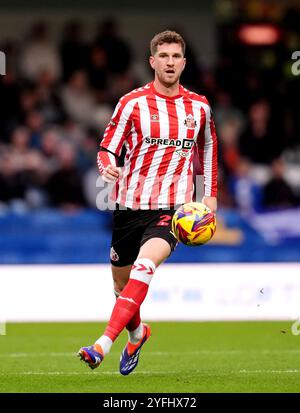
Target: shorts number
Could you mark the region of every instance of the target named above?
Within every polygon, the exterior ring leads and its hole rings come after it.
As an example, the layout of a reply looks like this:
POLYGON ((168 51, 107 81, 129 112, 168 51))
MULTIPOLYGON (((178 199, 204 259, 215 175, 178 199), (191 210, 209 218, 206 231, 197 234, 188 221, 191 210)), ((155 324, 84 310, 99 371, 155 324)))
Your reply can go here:
POLYGON ((161 217, 160 215, 160 220, 157 224, 157 226, 167 226, 169 225, 169 221, 173 218, 169 215, 162 215, 161 217))

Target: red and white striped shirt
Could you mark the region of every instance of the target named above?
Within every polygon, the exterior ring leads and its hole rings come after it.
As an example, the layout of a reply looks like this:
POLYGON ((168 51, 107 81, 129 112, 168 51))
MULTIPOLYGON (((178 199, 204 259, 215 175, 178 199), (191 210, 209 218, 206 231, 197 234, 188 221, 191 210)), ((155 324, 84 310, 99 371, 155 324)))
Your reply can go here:
POLYGON ((101 146, 110 152, 99 151, 97 160, 100 174, 108 164, 116 164, 114 156, 110 153, 120 156, 124 144, 126 148, 125 160, 121 175, 116 185, 115 192, 116 201, 120 204, 133 209, 149 209, 166 208, 192 201, 194 189, 193 180, 193 158, 197 147, 201 167, 204 178, 204 195, 209 196, 217 196, 217 138, 209 104, 206 98, 180 86, 178 96, 168 97, 157 93, 152 82, 127 94, 121 98, 105 131, 101 146))

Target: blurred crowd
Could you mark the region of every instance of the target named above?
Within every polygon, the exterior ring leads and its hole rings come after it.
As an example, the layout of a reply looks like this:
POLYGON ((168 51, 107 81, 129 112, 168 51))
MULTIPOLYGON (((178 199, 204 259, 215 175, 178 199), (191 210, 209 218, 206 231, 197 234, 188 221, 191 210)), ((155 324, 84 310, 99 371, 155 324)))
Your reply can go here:
MULTIPOLYGON (((144 76, 134 69, 135 63, 134 48, 123 37, 115 20, 107 19, 99 23, 94 37, 87 42, 84 31, 86 27, 79 21, 69 21, 54 42, 51 33, 51 27, 42 21, 33 25, 24 36, 23 41, 7 40, 0 45, 0 49, 6 53, 7 64, 6 75, 0 78, 0 209, 26 210, 51 206, 68 209, 87 207, 95 208, 96 182, 97 175, 96 156, 103 131, 120 96, 152 79, 150 71, 144 76)), ((219 140, 219 205, 226 207, 236 207, 243 211, 299 206, 299 190, 286 179, 286 167, 293 162, 291 155, 298 147, 299 125, 293 99, 295 91, 288 80, 264 77, 258 72, 241 69, 240 65, 221 50, 217 66, 208 69, 202 66, 188 41, 187 66, 182 78, 183 85, 207 96, 213 109, 219 140), (254 171, 264 171, 265 180, 259 180, 254 171)), ((145 50, 145 60, 142 65, 147 66, 147 50, 145 50)))
MULTIPOLYGON (((89 183, 85 184, 87 174, 96 168, 96 155, 101 137, 119 97, 139 85, 129 70, 132 62, 132 50, 117 32, 117 26, 113 20, 109 19, 100 23, 95 38, 88 42, 84 40, 83 24, 74 21, 67 23, 63 31, 59 42, 53 42, 49 25, 41 22, 31 27, 23 42, 18 43, 7 40, 0 49, 6 52, 7 72, 0 80, 0 202, 4 208, 8 205, 13 208, 22 209, 49 206, 71 208, 90 206, 95 207, 95 199, 90 199, 89 183)), ((95 175, 92 174, 90 186, 95 186, 95 175)))

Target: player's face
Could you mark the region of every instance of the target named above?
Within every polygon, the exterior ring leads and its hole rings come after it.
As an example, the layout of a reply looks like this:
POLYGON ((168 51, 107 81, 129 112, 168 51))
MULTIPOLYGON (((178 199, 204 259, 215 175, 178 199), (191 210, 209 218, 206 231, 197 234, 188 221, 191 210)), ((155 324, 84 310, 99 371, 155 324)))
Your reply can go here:
POLYGON ((181 45, 176 43, 165 43, 161 45, 158 45, 157 50, 154 56, 150 56, 150 66, 154 69, 155 73, 155 77, 163 84, 167 86, 171 86, 179 81, 180 76, 185 66, 186 60, 183 55, 183 53, 181 45))

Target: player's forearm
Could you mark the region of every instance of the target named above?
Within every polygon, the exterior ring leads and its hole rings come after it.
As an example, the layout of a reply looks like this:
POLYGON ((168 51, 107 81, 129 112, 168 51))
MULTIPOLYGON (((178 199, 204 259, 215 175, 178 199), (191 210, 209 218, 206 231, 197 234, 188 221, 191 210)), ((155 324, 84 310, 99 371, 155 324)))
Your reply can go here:
POLYGON ((204 177, 204 197, 208 197, 217 198, 217 169, 218 165, 217 152, 217 138, 214 121, 212 115, 211 111, 209 106, 209 110, 207 110, 204 117, 205 121, 205 127, 203 132, 200 131, 197 141, 197 148, 199 157, 200 167, 200 172, 204 177))
POLYGON ((120 170, 119 169, 116 164, 116 159, 115 155, 108 151, 104 150, 101 147, 99 153, 98 151, 97 159, 97 163, 99 171, 105 181, 109 183, 115 182, 119 177, 120 170))
MULTIPOLYGON (((216 155, 211 158, 212 157, 207 157, 207 159, 206 160, 204 156, 204 163, 203 161, 204 167, 204 196, 207 197, 212 197, 216 198, 217 196, 217 155, 216 155)), ((216 152, 216 148, 212 148, 210 152, 215 153, 216 152)))
POLYGON ((204 150, 199 150, 200 170, 204 177, 204 197, 210 197, 217 198, 217 167, 218 169, 217 162, 218 164, 217 157, 217 145, 216 140, 211 140, 205 145, 204 150))
POLYGON ((107 166, 112 165, 116 166, 116 159, 114 155, 112 153, 102 149, 101 147, 100 149, 97 156, 97 163, 100 174, 103 175, 104 172, 107 166))
POLYGON ((203 157, 203 161, 204 183, 204 196, 217 198, 217 179, 218 167, 217 144, 217 137, 214 122, 211 116, 206 126, 205 135, 205 142, 204 149, 202 153, 203 157))

